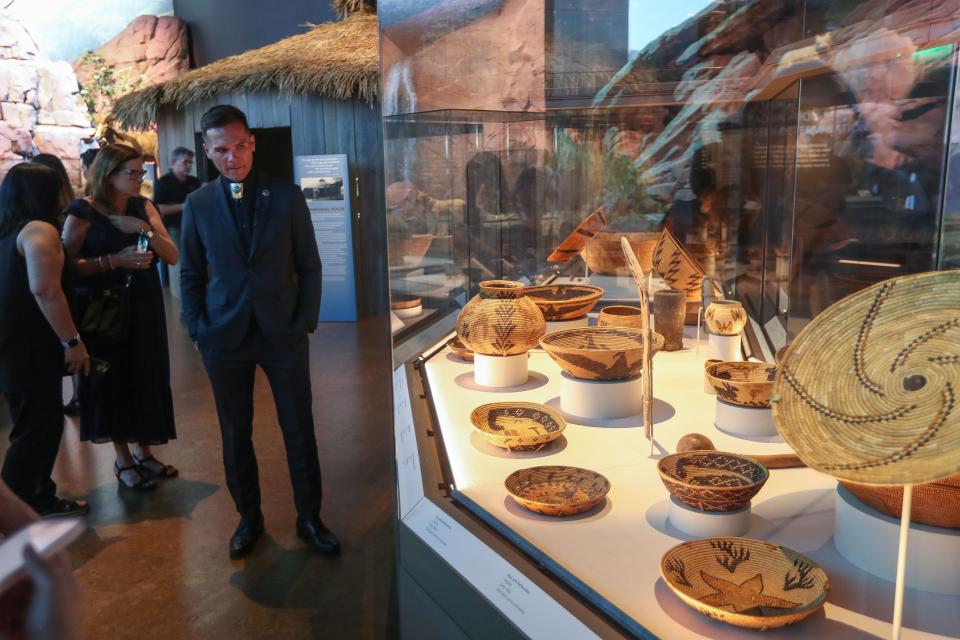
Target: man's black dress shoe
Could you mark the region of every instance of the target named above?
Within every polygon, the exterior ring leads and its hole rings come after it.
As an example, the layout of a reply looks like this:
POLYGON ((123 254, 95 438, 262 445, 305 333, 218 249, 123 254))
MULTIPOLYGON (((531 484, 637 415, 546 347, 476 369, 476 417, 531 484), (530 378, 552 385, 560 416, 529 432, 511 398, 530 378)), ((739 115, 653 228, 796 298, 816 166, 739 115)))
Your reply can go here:
POLYGON ((264 523, 262 513, 258 513, 254 516, 241 518, 240 523, 229 541, 229 555, 232 560, 239 559, 248 554, 254 547, 257 540, 264 531, 264 523))
POLYGON ((323 523, 317 516, 310 518, 298 518, 296 527, 298 536, 303 539, 315 550, 321 553, 328 554, 336 554, 340 552, 340 544, 337 538, 323 523))

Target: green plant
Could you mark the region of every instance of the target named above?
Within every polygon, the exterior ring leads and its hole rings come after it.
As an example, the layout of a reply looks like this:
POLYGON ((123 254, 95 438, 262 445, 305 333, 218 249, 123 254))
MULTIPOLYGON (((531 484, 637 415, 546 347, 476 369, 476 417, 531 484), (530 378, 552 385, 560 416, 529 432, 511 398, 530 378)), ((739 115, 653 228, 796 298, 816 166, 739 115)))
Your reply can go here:
POLYGON ((116 98, 138 88, 142 81, 141 79, 134 81, 127 74, 117 73, 113 67, 107 64, 104 58, 93 51, 88 51, 82 58, 80 67, 89 71, 88 80, 80 85, 80 95, 84 101, 89 113, 95 120, 100 121, 110 110, 116 98))

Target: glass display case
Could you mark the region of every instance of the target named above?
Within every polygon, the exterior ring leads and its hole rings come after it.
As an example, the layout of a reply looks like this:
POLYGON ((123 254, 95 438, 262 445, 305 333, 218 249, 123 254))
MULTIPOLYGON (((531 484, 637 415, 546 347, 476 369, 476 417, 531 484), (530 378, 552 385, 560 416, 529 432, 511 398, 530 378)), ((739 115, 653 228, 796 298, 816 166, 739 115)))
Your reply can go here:
MULTIPOLYGON (((656 437, 646 440, 639 415, 607 420, 579 419, 568 412, 565 436, 542 451, 505 451, 489 446, 471 425, 471 412, 483 403, 523 400, 561 409, 565 375, 545 351, 530 351, 528 383, 505 389, 484 388, 449 346, 457 315, 485 280, 594 284, 605 291, 597 308, 638 302, 638 289, 620 247, 624 237, 645 272, 652 272, 651 298, 668 286, 653 266, 655 245, 668 229, 726 297, 740 301, 748 316, 742 358, 772 362, 774 354, 830 305, 880 281, 906 274, 960 267, 960 121, 956 107, 960 2, 869 0, 689 0, 660 5, 632 0, 380 0, 380 15, 387 216, 395 365, 395 418, 400 504, 401 627, 405 605, 429 614, 452 637, 747 637, 749 633, 708 620, 671 594, 660 577, 660 556, 673 544, 690 539, 667 522, 667 496, 656 465, 688 432, 708 433, 718 449, 750 455, 786 455, 792 450, 780 438, 735 436, 714 426, 718 400, 702 391, 708 342, 694 323, 686 326, 682 351, 657 354, 653 409, 656 437), (603 508, 572 519, 532 516, 506 497, 504 479, 523 467, 556 463, 603 471, 612 487, 603 508), (554 261, 556 250, 598 209, 606 224, 565 261, 554 261)), ((754 508, 747 535, 802 550, 824 566, 837 589, 822 612, 793 629, 793 635, 845 638, 888 633, 892 583, 844 559, 833 540, 834 502, 844 502, 835 480, 806 468, 774 471, 754 508)), ((959 626, 956 590, 911 596, 910 628, 925 637, 950 637, 959 626)), ((411 637, 429 630, 405 627, 411 637)))

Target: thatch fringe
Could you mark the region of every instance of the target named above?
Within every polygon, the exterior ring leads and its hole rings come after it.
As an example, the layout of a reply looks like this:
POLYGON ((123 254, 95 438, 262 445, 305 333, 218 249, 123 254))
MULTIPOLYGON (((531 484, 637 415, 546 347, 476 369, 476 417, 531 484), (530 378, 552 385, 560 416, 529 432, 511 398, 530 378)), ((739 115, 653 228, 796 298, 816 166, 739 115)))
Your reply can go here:
POLYGON ((158 105, 172 105, 178 108, 222 94, 234 92, 280 92, 290 95, 314 93, 337 99, 354 99, 375 102, 379 87, 379 64, 377 15, 367 12, 357 12, 340 21, 318 24, 306 33, 290 37, 273 44, 214 62, 173 79, 124 96, 116 101, 111 115, 124 128, 143 129, 156 119, 158 105))
POLYGON ((376 0, 332 0, 331 5, 332 10, 342 19, 354 13, 367 11, 372 12, 376 12, 376 0))

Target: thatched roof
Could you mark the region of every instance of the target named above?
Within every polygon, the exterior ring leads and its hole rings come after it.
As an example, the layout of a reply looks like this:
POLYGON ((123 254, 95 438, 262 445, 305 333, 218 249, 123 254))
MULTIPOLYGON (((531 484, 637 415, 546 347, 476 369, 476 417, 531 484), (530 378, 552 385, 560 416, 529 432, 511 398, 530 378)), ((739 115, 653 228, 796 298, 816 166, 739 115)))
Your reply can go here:
POLYGON ((158 105, 170 105, 180 108, 195 102, 230 92, 281 92, 292 95, 315 93, 338 99, 355 99, 371 102, 376 101, 379 84, 379 61, 377 15, 363 11, 351 14, 342 20, 313 26, 308 32, 290 37, 270 45, 216 61, 170 80, 121 97, 115 104, 111 115, 125 128, 144 129, 155 119, 158 105))
POLYGON ((332 0, 331 7, 336 14, 342 18, 357 12, 367 11, 376 12, 376 0, 332 0))

